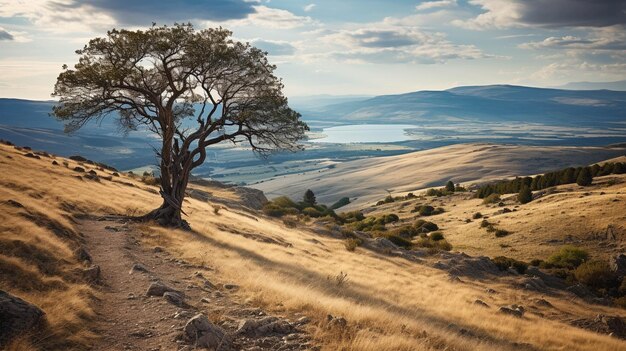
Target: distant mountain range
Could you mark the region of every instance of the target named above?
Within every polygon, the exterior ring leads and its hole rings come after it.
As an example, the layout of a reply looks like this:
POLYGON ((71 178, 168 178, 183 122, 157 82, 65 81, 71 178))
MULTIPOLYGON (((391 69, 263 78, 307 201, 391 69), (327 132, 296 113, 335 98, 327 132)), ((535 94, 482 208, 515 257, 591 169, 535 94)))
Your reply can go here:
POLYGON ((420 91, 403 94, 378 96, 372 98, 329 105, 303 112, 304 116, 317 119, 326 119, 351 123, 427 123, 447 121, 465 121, 506 122, 514 121, 563 125, 594 125, 626 121, 626 92, 603 90, 586 91, 538 88, 505 85, 459 87, 442 91, 420 91))
POLYGON ((554 87, 560 89, 583 90, 599 90, 603 89, 608 90, 622 91, 626 91, 626 80, 620 80, 622 81, 604 82, 571 82, 560 86, 554 87))

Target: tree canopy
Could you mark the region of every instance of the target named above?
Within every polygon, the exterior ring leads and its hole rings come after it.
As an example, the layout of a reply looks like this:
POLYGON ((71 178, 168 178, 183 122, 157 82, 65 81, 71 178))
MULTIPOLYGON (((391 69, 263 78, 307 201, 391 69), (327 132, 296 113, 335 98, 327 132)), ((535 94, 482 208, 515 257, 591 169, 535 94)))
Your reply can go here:
POLYGON ((160 160, 161 194, 164 200, 163 205, 149 216, 168 225, 181 225, 182 202, 191 171, 206 161, 206 147, 222 142, 245 143, 262 156, 276 150, 299 150, 298 142, 309 128, 300 119, 300 115, 289 107, 287 99, 282 93, 283 83, 273 73, 276 67, 268 62, 267 53, 244 43, 232 40, 230 31, 220 28, 196 30, 189 24, 177 24, 173 26, 154 26, 146 30, 110 30, 106 37, 93 39, 76 53, 81 56, 72 70, 66 66, 57 79, 53 95, 60 98, 53 110, 53 115, 66 123, 66 132, 75 131, 93 119, 116 118, 123 130, 134 130, 143 125, 160 137, 162 145, 157 153, 160 160))

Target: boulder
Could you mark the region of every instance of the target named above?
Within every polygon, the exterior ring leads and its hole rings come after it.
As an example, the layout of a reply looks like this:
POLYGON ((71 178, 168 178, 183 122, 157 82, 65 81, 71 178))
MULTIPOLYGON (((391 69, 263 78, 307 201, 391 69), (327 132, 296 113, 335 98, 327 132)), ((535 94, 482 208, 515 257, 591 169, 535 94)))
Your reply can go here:
POLYGON ((148 270, 144 265, 137 263, 130 268, 129 274, 132 274, 136 272, 141 272, 145 273, 149 271, 148 270))
POLYGON ((525 311, 523 307, 521 306, 516 305, 513 305, 509 306, 503 306, 499 308, 499 312, 505 314, 520 318, 524 316, 523 315, 525 311))
POLYGON ((159 281, 151 283, 151 284, 147 290, 146 293, 147 296, 163 296, 166 292, 170 292, 182 294, 181 292, 175 289, 170 287, 159 281))
POLYGON ((82 274, 84 278, 87 282, 94 283, 99 283, 101 280, 101 270, 99 266, 97 265, 91 265, 90 267, 82 270, 82 274))
POLYGON ((263 336, 263 337, 275 334, 286 335, 291 333, 295 330, 292 325, 287 321, 278 318, 269 316, 258 320, 252 319, 247 319, 240 322, 236 333, 251 336, 263 336))
POLYGON ((239 196, 243 204, 247 207, 258 210, 262 209, 263 206, 268 203, 268 200, 264 194, 261 190, 245 187, 235 187, 234 189, 236 194, 239 196))
POLYGON ((219 348, 217 347, 226 348, 230 341, 224 330, 210 322, 206 316, 202 314, 198 314, 190 319, 185 325, 183 329, 183 339, 190 343, 196 347, 208 348, 214 350, 219 348))
POLYGON ((617 275, 621 277, 626 276, 626 255, 622 254, 619 254, 610 258, 610 266, 612 271, 614 271, 617 275))
POLYGON ((5 344, 12 338, 22 333, 37 327, 44 319, 45 314, 40 308, 4 291, 0 290, 0 346, 5 344))
POLYGON ((163 295, 164 299, 168 302, 176 306, 181 307, 185 307, 186 305, 185 300, 184 302, 184 297, 182 294, 174 292, 165 292, 163 295))

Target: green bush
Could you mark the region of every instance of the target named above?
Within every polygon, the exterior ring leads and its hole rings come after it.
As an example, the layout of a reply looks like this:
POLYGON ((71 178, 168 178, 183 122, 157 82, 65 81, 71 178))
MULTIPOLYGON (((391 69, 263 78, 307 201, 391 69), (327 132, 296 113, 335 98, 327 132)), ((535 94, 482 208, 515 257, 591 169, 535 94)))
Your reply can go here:
POLYGON ((280 196, 270 202, 278 207, 285 208, 298 208, 298 205, 293 201, 289 198, 285 196, 280 196))
POLYGON ((330 206, 330 209, 336 210, 337 209, 347 205, 350 204, 350 200, 348 197, 344 197, 342 198, 330 206))
POLYGON ((362 244, 362 240, 357 238, 347 238, 344 243, 347 250, 351 252, 355 251, 356 248, 362 244))
POLYGON ((528 264, 524 262, 516 260, 515 259, 503 256, 499 256, 491 259, 493 263, 497 266, 499 270, 504 271, 508 270, 511 267, 516 270, 520 274, 524 274, 528 268, 528 264))
POLYGON ((317 218, 322 216, 322 214, 318 209, 311 207, 307 207, 302 210, 302 214, 307 215, 310 217, 317 218))
POLYGON ((593 178, 591 171, 589 167, 586 167, 582 168, 576 180, 576 183, 581 186, 588 186, 592 184, 593 178))
POLYGON ((419 232, 424 233, 426 233, 434 231, 439 230, 439 229, 438 225, 432 222, 427 221, 420 219, 421 220, 417 220, 414 224, 414 226, 419 232))
POLYGON ((398 236, 394 235, 384 235, 386 236, 383 236, 396 245, 400 247, 407 248, 409 248, 413 245, 410 241, 398 236))
POLYGON ((490 204, 499 203, 501 200, 500 196, 501 195, 493 193, 495 194, 491 194, 483 199, 483 204, 490 204))
POLYGON ((597 260, 584 262, 578 266, 574 272, 574 275, 578 281, 585 285, 597 290, 602 289, 607 289, 618 286, 618 280, 617 276, 610 268, 608 262, 597 260))
POLYGON ((434 232, 430 234, 429 237, 432 241, 437 241, 444 240, 444 236, 443 233, 439 232, 434 232))
POLYGON ((483 228, 489 227, 491 225, 490 222, 485 219, 481 221, 480 227, 483 228))
POLYGON ((349 223, 365 220, 365 216, 359 211, 352 211, 350 212, 345 212, 340 214, 339 216, 344 222, 349 223))
POLYGON ((393 223, 399 221, 399 217, 395 214, 387 214, 383 216, 384 222, 385 224, 389 223, 393 223))
POLYGON ((588 252, 580 248, 574 247, 575 246, 566 245, 561 248, 558 252, 552 255, 548 258, 546 262, 551 265, 557 267, 564 268, 568 268, 572 269, 577 267, 587 260, 588 260, 589 256, 588 252))
POLYGON ((524 187, 523 186, 518 194, 518 200, 521 204, 525 204, 531 202, 532 200, 532 192, 530 188, 531 187, 525 186, 524 187))
POLYGON ((503 237, 509 235, 510 233, 509 231, 502 229, 496 229, 495 232, 495 236, 498 237, 503 237))
POLYGON ((455 189, 455 186, 453 182, 452 181, 448 181, 445 186, 445 189, 447 192, 454 193, 455 189))

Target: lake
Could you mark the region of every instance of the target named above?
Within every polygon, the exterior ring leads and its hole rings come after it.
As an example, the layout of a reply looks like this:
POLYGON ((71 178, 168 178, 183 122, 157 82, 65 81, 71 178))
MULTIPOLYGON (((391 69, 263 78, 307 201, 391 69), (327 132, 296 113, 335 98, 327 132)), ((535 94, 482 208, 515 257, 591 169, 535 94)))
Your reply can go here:
POLYGON ((414 125, 394 124, 360 124, 358 125, 347 125, 325 128, 322 131, 323 136, 319 138, 309 140, 310 142, 319 143, 374 143, 397 142, 413 139, 405 132, 408 129, 418 128, 414 125))

